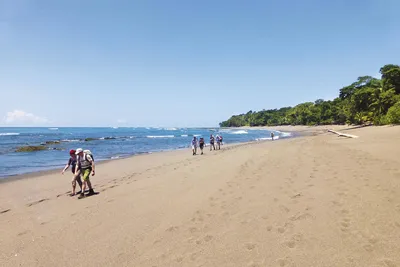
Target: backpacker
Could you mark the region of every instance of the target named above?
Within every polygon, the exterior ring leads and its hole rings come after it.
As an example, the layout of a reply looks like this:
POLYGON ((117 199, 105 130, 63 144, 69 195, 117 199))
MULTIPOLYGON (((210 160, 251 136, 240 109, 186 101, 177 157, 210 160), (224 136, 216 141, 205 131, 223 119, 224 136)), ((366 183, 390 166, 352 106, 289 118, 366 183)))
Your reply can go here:
POLYGON ((199 143, 200 144, 202 144, 203 146, 204 142, 204 138, 200 138, 199 143))

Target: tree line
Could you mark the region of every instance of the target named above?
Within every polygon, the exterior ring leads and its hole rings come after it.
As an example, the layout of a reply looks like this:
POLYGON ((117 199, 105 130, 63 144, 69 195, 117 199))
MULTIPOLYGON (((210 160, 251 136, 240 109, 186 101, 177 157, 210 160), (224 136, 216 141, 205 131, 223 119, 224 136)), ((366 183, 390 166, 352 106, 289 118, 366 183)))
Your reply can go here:
POLYGON ((333 100, 327 100, 319 99, 314 102, 307 102, 299 104, 293 107, 285 107, 278 109, 261 110, 257 112, 251 111, 244 114, 235 115, 227 120, 220 123, 220 127, 261 126, 292 125, 319 125, 342 124, 370 124, 379 125, 400 123, 400 65, 389 64, 380 68, 381 80, 370 76, 361 76, 353 83, 340 89, 338 97, 333 100))

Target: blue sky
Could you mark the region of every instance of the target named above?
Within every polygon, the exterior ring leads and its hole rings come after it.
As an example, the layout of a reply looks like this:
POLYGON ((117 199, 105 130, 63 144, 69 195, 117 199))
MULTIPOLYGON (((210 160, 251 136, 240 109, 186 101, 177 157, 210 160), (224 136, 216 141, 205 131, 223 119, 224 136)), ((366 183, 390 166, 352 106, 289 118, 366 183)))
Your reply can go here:
POLYGON ((363 75, 378 75, 379 68, 387 63, 400 64, 400 15, 400 0, 340 0, 336 1, 308 0, 267 1, 215 0, 190 1, 184 0, 142 0, 138 1, 72 0, 0 0, 0 125, 49 126, 214 126, 231 115, 248 111, 282 107, 320 98, 330 99, 338 95, 338 90, 363 75))

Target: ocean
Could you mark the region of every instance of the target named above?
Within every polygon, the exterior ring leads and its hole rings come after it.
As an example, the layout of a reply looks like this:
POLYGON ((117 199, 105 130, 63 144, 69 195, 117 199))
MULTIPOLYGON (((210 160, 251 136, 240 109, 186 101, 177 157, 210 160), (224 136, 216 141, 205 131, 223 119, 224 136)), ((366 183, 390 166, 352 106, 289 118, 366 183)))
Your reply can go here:
MULTIPOLYGON (((14 127, 8 128, 0 128, 0 178, 4 178, 9 176, 53 169, 62 169, 69 159, 69 150, 79 148, 90 149, 97 161, 116 159, 140 154, 189 148, 193 136, 204 137, 207 144, 211 133, 222 135, 224 144, 239 143, 253 141, 270 140, 270 131, 263 129, 240 129, 200 128, 143 128, 123 127, 93 128, 69 128, 65 127, 55 128, 18 128, 14 127), (17 148, 33 145, 45 145, 45 150, 30 152, 16 152, 17 148)), ((276 131, 275 135, 276 139, 287 138, 292 134, 276 131)))

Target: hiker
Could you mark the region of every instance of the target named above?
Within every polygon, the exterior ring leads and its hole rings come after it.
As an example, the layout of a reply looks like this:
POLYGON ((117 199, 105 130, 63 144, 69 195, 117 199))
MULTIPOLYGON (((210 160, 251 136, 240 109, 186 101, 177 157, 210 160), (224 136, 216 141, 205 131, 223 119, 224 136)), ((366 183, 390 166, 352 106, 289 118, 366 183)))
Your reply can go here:
POLYGON ((194 136, 192 142, 192 149, 193 155, 196 155, 197 153, 197 138, 198 137, 194 136))
POLYGON ((204 138, 202 137, 200 137, 199 142, 199 146, 201 151, 201 155, 203 155, 203 150, 205 143, 204 138))
POLYGON ((214 146, 215 140, 215 139, 213 135, 211 133, 210 138, 210 150, 211 152, 213 148, 215 151, 215 144, 214 146))
POLYGON ((72 192, 69 196, 73 196, 77 193, 75 193, 76 189, 76 181, 79 184, 81 191, 78 192, 79 195, 82 191, 82 185, 81 176, 79 175, 75 175, 77 162, 77 158, 75 154, 77 152, 74 150, 70 150, 70 157, 67 164, 66 165, 62 171, 62 176, 66 170, 71 166, 71 170, 73 174, 72 183, 72 192))
POLYGON ((218 150, 220 150, 221 140, 220 142, 220 137, 218 134, 216 137, 217 146, 218 150))
POLYGON ((271 138, 273 142, 274 139, 274 132, 271 132, 271 138))
POLYGON ((85 197, 84 193, 87 185, 89 188, 89 192, 86 196, 90 196, 95 194, 90 180, 90 175, 94 176, 95 174, 95 165, 94 161, 92 157, 89 153, 84 153, 83 149, 82 148, 78 148, 75 153, 77 156, 77 164, 78 166, 75 174, 78 175, 78 174, 82 175, 83 184, 81 193, 79 197, 78 198, 80 199, 85 197))
POLYGON ((222 135, 218 136, 220 137, 220 142, 222 146, 223 144, 223 139, 222 135))

